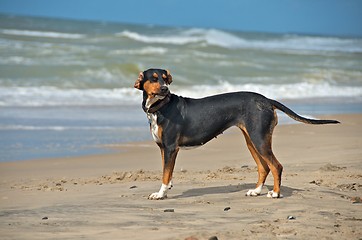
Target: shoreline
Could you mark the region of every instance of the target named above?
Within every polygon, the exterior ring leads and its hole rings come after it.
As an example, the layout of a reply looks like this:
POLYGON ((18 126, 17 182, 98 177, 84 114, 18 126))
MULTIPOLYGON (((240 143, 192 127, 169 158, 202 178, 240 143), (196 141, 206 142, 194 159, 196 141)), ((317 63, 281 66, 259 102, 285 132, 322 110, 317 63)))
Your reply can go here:
MULTIPOLYGON (((0 165, 9 163, 11 165, 18 165, 22 163, 29 163, 27 165, 31 165, 32 162, 41 164, 45 164, 50 161, 57 161, 61 160, 70 161, 76 160, 77 161, 87 161, 94 162, 100 158, 105 158, 114 160, 119 155, 126 154, 128 157, 129 153, 139 155, 136 150, 139 148, 144 149, 148 149, 146 150, 159 153, 159 149, 156 143, 150 138, 149 140, 135 141, 120 143, 101 145, 93 147, 101 150, 93 154, 83 154, 71 156, 37 158, 33 159, 16 160, 4 161, 0 161, 0 165)), ((194 149, 186 150, 182 150, 182 152, 187 152, 192 151, 196 149, 198 151, 204 147, 215 141, 219 141, 222 145, 222 141, 216 139, 225 136, 231 136, 235 139, 235 135, 240 134, 240 140, 244 145, 244 138, 236 127, 232 127, 227 129, 224 133, 220 135, 201 147, 198 147, 194 149)), ((275 132, 277 132, 280 127, 284 128, 288 128, 294 126, 311 126, 318 127, 318 125, 311 125, 302 123, 291 119, 291 121, 280 125, 280 120, 281 116, 288 118, 291 118, 285 114, 281 112, 278 115, 279 124, 274 128, 273 140, 275 136, 275 132)), ((345 118, 343 117, 351 118, 358 117, 356 118, 362 117, 362 113, 348 113, 346 114, 342 113, 340 114, 335 114, 319 115, 314 118, 319 119, 332 119, 336 120, 340 117, 345 118)), ((327 124, 326 126, 332 126, 336 124, 327 124)), ((146 131, 149 133, 149 129, 147 127, 146 131)), ((339 123, 343 125, 343 122, 339 123)))
POLYGON ((272 188, 273 178, 269 176, 261 195, 257 197, 248 197, 244 195, 247 190, 254 187, 257 179, 256 165, 246 147, 244 138, 238 129, 233 129, 197 149, 181 151, 177 159, 174 174, 174 188, 168 193, 168 199, 161 201, 152 201, 147 199, 148 194, 158 190, 161 183, 161 163, 159 149, 153 142, 141 142, 119 147, 123 151, 116 153, 67 158, 6 162, 0 162, 0 230, 4 239, 49 239, 55 236, 59 239, 73 239, 83 237, 94 239, 145 239, 184 239, 191 236, 201 239, 207 239, 213 235, 221 239, 279 238, 307 239, 317 236, 321 238, 355 239, 362 235, 361 227, 362 167, 360 156, 362 152, 362 114, 325 115, 323 118, 340 120, 342 124, 319 126, 299 124, 277 126, 273 135, 273 145, 274 153, 284 167, 281 191, 285 198, 277 199, 266 198, 267 188, 272 188), (172 208, 175 212, 163 212, 172 208), (295 219, 287 220, 292 215, 295 219))
MULTIPOLYGON (((0 153, 0 162, 27 161, 41 159, 62 158, 104 154, 111 153, 113 148, 108 146, 117 145, 122 145, 135 142, 152 141, 150 134, 146 116, 139 106, 117 107, 113 106, 102 108, 96 108, 97 112, 91 107, 62 108, 56 115, 54 107, 40 107, 28 109, 16 108, 11 111, 8 116, 3 116, 4 125, 0 122, 0 130, 4 137, 0 142, 0 153), (66 111, 66 116, 73 116, 68 119, 62 119, 62 111, 66 111), (7 125, 11 121, 18 122, 21 124, 7 125), (88 118, 83 118, 85 114, 88 118), (47 119, 50 114, 52 117, 47 119)), ((336 99, 332 102, 326 99, 316 99, 314 103, 312 100, 296 101, 298 100, 283 100, 279 101, 297 113, 308 118, 318 118, 324 115, 333 115, 358 114, 362 113, 362 109, 359 101, 337 101, 336 99)), ((278 111, 279 126, 298 123, 283 113, 278 111)))
MULTIPOLYGON (((135 147, 156 147, 158 149, 157 145, 154 142, 150 136, 148 140, 133 141, 116 143, 97 145, 99 146, 88 146, 89 152, 91 153, 81 153, 73 155, 65 156, 45 157, 27 159, 11 160, 4 160, 0 161, 0 165, 3 163, 14 163, 18 162, 41 161, 50 161, 62 159, 82 159, 87 158, 107 156, 111 156, 119 154, 135 147)), ((278 120, 278 124, 275 128, 283 127, 291 125, 309 125, 294 120, 279 110, 277 110, 278 120)), ((309 118, 320 119, 334 119, 338 120, 338 116, 347 116, 362 115, 359 111, 350 113, 324 114, 309 116, 300 114, 309 118)), ((218 136, 233 134, 239 130, 235 127, 231 127, 222 134, 218 136)), ((149 136, 150 134, 148 125, 145 130, 149 136)), ((293 102, 286 102, 287 105, 293 102)), ((211 140, 211 142, 215 140, 211 140)))

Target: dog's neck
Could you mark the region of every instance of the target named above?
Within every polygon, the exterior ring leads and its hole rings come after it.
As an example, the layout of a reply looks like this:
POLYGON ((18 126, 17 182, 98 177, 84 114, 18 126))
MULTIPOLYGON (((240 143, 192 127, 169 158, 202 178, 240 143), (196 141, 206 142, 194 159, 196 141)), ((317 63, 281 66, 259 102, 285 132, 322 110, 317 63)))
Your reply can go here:
POLYGON ((171 94, 170 93, 165 96, 165 97, 161 99, 157 99, 157 100, 151 103, 147 103, 147 101, 143 106, 143 110, 147 113, 154 113, 156 112, 168 103, 169 103, 171 98, 171 94))

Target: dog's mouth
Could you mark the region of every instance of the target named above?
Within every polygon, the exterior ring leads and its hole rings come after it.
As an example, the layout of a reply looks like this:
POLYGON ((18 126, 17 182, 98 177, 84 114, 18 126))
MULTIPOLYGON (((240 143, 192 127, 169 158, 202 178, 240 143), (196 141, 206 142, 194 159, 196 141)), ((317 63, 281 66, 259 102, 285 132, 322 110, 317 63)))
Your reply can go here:
POLYGON ((166 87, 162 87, 159 92, 155 93, 151 93, 151 98, 154 98, 158 100, 161 100, 170 94, 170 92, 168 88, 166 87))
POLYGON ((168 91, 162 91, 158 93, 154 93, 150 94, 151 97, 147 99, 146 104, 146 108, 149 108, 154 107, 161 103, 163 99, 167 97, 170 93, 168 89, 166 90, 168 91))
POLYGON ((169 92, 165 93, 153 93, 151 94, 152 98, 157 98, 155 99, 160 100, 167 96, 169 92))
POLYGON ((162 101, 166 96, 161 97, 163 98, 152 98, 155 100, 152 100, 146 104, 147 109, 148 108, 152 108, 156 107, 162 103, 162 101))

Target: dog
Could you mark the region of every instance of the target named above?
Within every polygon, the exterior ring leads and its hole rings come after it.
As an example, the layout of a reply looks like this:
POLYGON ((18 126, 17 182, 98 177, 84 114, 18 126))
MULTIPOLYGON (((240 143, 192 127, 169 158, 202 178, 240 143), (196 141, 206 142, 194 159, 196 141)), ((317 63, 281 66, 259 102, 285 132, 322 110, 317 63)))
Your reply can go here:
POLYGON ((258 173, 258 180, 255 189, 250 189, 245 195, 254 196, 260 195, 262 188, 269 173, 271 170, 274 180, 273 190, 268 192, 267 197, 278 198, 282 196, 280 193, 281 179, 283 167, 274 155, 272 149, 272 136, 273 130, 277 123, 276 109, 280 110, 295 120, 309 124, 338 124, 337 120, 319 120, 304 118, 279 102, 265 97, 257 93, 251 92, 237 92, 215 95, 199 99, 186 98, 170 93, 169 86, 172 82, 170 71, 161 69, 149 69, 140 73, 134 85, 135 88, 143 91, 143 98, 142 107, 149 120, 151 134, 161 151, 163 170, 162 184, 159 191, 149 195, 148 199, 157 200, 166 198, 168 190, 172 187, 172 177, 176 158, 180 148, 187 148, 201 146, 208 142, 232 126, 240 128, 246 140, 247 146, 257 165, 258 173))

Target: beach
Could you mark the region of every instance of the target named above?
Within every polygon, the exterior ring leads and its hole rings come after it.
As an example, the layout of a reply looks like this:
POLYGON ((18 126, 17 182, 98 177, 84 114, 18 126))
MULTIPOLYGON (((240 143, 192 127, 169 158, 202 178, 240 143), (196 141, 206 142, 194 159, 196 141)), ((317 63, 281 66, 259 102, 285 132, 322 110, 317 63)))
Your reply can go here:
POLYGON ((362 133, 362 38, 349 37, 243 32, 212 28, 173 27, 23 16, 0 14, 0 169, 0 239, 200 239, 271 239, 361 239, 362 133), (171 92, 181 97, 198 98, 229 92, 252 91, 281 102, 300 115, 309 118, 338 119, 342 124, 317 126, 299 124, 284 114, 278 113, 278 124, 273 135, 273 151, 284 167, 281 191, 283 198, 270 200, 266 195, 272 189, 273 177, 269 176, 261 195, 257 197, 244 196, 247 191, 254 188, 257 180, 257 169, 239 129, 232 128, 201 148, 180 151, 176 163, 172 189, 164 201, 151 201, 146 198, 160 188, 162 175, 160 151, 149 133, 149 122, 141 106, 143 93, 133 87, 139 73, 150 68, 169 69, 174 80, 169 87, 171 92))
POLYGON ((146 199, 149 194, 158 190, 161 183, 161 160, 159 150, 155 143, 146 141, 123 144, 113 147, 114 152, 105 154, 75 157, 6 162, 0 162, 0 230, 2 239, 199 239, 208 239, 215 236, 219 239, 359 239, 362 235, 361 225, 362 217, 362 163, 361 159, 362 147, 362 114, 325 115, 320 118, 340 120, 341 124, 317 126, 298 124, 277 126, 273 136, 273 147, 275 155, 284 166, 281 191, 283 198, 271 199, 266 197, 267 189, 272 189, 273 178, 270 174, 261 195, 256 197, 244 196, 248 189, 254 188, 257 177, 256 165, 247 149, 244 138, 238 129, 231 129, 202 147, 192 150, 181 150, 177 159, 173 180, 174 186, 165 200, 155 201, 146 199))

